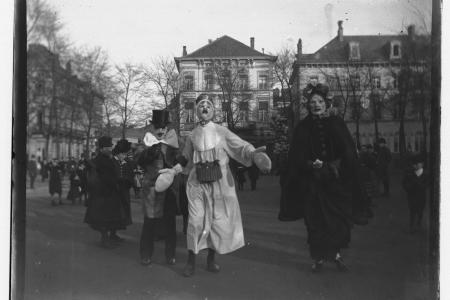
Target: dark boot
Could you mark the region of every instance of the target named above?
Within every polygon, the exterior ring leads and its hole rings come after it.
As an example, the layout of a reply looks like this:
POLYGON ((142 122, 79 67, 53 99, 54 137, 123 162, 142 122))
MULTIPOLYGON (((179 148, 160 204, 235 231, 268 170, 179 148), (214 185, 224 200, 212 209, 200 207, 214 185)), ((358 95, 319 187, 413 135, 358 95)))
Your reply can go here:
POLYGON ((348 271, 348 267, 345 265, 343 260, 339 253, 337 253, 336 256, 335 261, 337 268, 340 272, 344 272, 348 271))
POLYGON ((195 258, 196 256, 194 252, 190 250, 188 252, 188 260, 186 265, 183 271, 183 276, 188 277, 190 277, 194 275, 195 269, 195 258))
POLYGON ((215 273, 217 273, 220 271, 220 267, 215 261, 215 250, 209 248, 208 250, 207 261, 207 271, 215 273))
POLYGON ((322 260, 315 260, 311 267, 311 270, 313 273, 317 273, 321 271, 323 266, 324 261, 322 260))

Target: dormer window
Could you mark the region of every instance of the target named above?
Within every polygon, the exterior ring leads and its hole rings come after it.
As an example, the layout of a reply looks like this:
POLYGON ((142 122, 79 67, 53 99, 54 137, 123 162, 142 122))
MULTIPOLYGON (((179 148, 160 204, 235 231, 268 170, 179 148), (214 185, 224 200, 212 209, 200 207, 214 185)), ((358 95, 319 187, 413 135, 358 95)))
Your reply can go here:
POLYGON ((397 59, 401 58, 401 42, 399 41, 392 41, 391 44, 390 58, 393 59, 397 59))
POLYGON ((359 60, 360 58, 360 50, 359 43, 357 42, 349 42, 349 59, 352 60, 359 60))

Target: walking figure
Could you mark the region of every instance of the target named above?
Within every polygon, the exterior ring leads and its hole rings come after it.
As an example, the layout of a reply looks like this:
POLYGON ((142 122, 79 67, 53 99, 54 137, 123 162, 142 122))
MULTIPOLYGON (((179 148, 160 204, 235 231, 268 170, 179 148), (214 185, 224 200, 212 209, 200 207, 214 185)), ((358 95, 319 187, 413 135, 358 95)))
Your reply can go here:
POLYGON ((407 170, 402 182, 403 187, 406 192, 408 202, 409 212, 410 217, 409 220, 409 224, 410 232, 413 233, 417 232, 420 228, 422 222, 423 212, 425 206, 426 200, 426 192, 428 184, 428 177, 424 169, 424 160, 421 155, 417 155, 412 157, 410 161, 410 168, 407 170))

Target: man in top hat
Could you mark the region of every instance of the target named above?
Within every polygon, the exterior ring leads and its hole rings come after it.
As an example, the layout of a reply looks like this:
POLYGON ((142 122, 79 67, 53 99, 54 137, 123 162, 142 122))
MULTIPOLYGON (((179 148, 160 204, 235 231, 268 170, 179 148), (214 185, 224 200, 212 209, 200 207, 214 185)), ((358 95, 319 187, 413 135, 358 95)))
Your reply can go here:
POLYGON ((166 262, 171 265, 175 264, 176 232, 176 217, 178 210, 178 197, 179 193, 178 184, 178 179, 168 186, 164 192, 155 187, 159 175, 159 171, 166 168, 171 168, 177 164, 178 149, 179 147, 177 134, 174 129, 168 130, 169 118, 169 112, 166 110, 153 110, 153 115, 149 130, 145 135, 143 141, 146 148, 140 153, 137 161, 139 165, 144 171, 144 176, 142 182, 142 200, 144 216, 144 222, 141 235, 140 246, 141 264, 145 266, 151 264, 154 247, 154 241, 157 233, 157 229, 164 228, 166 262))
POLYGON ((114 235, 117 230, 124 229, 129 224, 120 194, 119 185, 119 177, 116 171, 115 163, 112 154, 112 138, 107 136, 101 136, 98 141, 99 154, 92 160, 88 178, 89 198, 85 218, 85 222, 89 224, 93 229, 99 231, 101 235, 101 239, 100 243, 101 247, 109 249, 117 246, 117 242, 114 238, 114 235))

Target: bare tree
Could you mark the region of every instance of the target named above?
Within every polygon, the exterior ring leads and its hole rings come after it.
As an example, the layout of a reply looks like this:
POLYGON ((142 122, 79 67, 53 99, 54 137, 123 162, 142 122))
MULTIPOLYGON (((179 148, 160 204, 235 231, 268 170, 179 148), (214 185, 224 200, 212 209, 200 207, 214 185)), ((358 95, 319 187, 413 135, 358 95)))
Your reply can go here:
POLYGON ((283 109, 285 116, 289 121, 289 127, 292 129, 297 120, 294 120, 294 116, 296 115, 293 110, 294 108, 294 101, 295 101, 293 89, 292 84, 290 81, 292 74, 293 70, 292 66, 293 66, 296 59, 296 55, 294 51, 286 46, 279 51, 274 55, 278 57, 274 65, 273 72, 273 77, 276 81, 274 83, 275 85, 279 84, 281 87, 281 91, 280 95, 283 102, 283 109))
POLYGON ((158 95, 163 97, 164 103, 164 108, 170 111, 172 118, 173 125, 178 131, 180 122, 182 116, 177 95, 178 89, 179 74, 177 71, 176 65, 171 57, 165 57, 161 56, 152 60, 151 65, 144 68, 143 78, 154 86, 158 95))
POLYGON ((145 97, 147 95, 146 90, 146 81, 143 76, 143 67, 127 63, 126 63, 121 66, 116 65, 114 78, 116 85, 116 98, 114 102, 117 109, 117 115, 122 131, 122 138, 126 138, 126 129, 135 126, 140 123, 143 123, 150 115, 150 109, 148 109, 151 104, 145 97))
POLYGON ((209 84, 207 80, 212 80, 212 82, 217 82, 221 92, 220 100, 222 105, 222 115, 218 117, 221 118, 222 122, 226 122, 230 130, 234 131, 239 123, 245 121, 240 112, 242 112, 248 115, 250 113, 248 108, 249 100, 245 97, 243 92, 249 89, 248 76, 248 72, 245 66, 240 66, 234 61, 221 63, 223 62, 216 61, 210 66, 206 68, 205 72, 206 76, 210 76, 210 79, 206 80, 206 84, 209 84))

